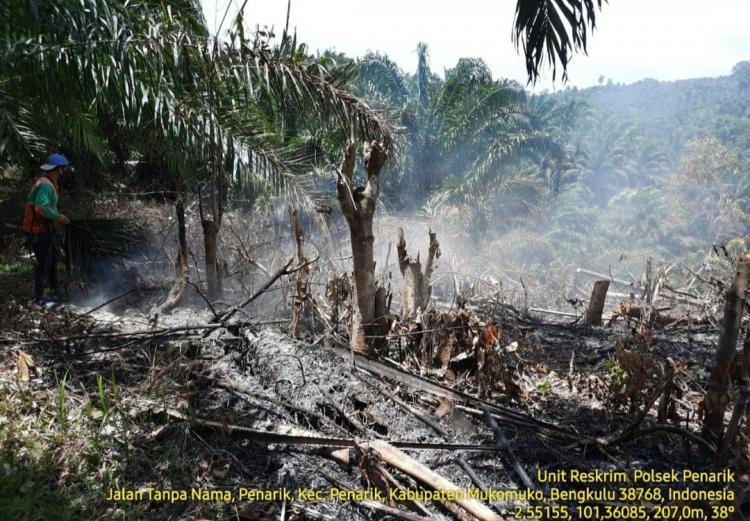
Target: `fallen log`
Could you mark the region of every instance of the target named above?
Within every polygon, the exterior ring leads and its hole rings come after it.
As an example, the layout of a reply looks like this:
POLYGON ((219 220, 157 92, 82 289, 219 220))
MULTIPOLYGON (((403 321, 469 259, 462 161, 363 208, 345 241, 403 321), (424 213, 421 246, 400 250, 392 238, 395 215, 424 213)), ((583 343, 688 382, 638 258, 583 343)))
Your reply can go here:
MULTIPOLYGON (((381 460, 370 453, 361 452, 358 454, 359 466, 362 472, 362 476, 367 486, 373 485, 383 492, 384 497, 389 497, 390 490, 395 489, 403 492, 406 488, 383 466, 381 460)), ((396 502, 416 512, 432 517, 432 513, 421 503, 415 500, 396 501, 396 502)), ((401 514, 405 512, 398 510, 401 514)), ((388 503, 393 503, 389 499, 388 503)))
POLYGON ((579 314, 567 312, 564 312, 556 310, 552 310, 540 308, 529 308, 528 311, 530 313, 536 313, 547 314, 556 316, 560 316, 572 318, 580 318, 579 314))
MULTIPOLYGON (((710 323, 708 315, 692 315, 672 310, 661 309, 663 310, 655 310, 651 316, 653 324, 664 326, 681 321, 689 321, 694 324, 706 324, 710 323)), ((621 303, 616 306, 615 314, 639 320, 645 320, 650 306, 633 303, 621 303)))
POLYGON ((623 285, 627 286, 634 291, 640 292, 643 290, 635 286, 632 282, 627 280, 614 278, 610 275, 604 274, 581 268, 575 270, 576 276, 582 275, 591 278, 595 278, 601 280, 608 280, 616 284, 623 285))
MULTIPOLYGON (((362 442, 355 438, 322 436, 294 427, 280 425, 275 426, 279 430, 283 430, 287 432, 276 432, 234 424, 186 414, 179 410, 167 407, 154 409, 155 414, 163 413, 172 418, 188 422, 194 425, 206 428, 219 430, 227 434, 233 434, 260 442, 300 446, 335 447, 341 448, 348 447, 360 447, 362 442)), ((376 440, 371 443, 384 443, 394 448, 417 450, 442 450, 455 451, 460 450, 475 451, 498 452, 498 448, 493 446, 470 444, 440 443, 400 441, 386 441, 376 440)))
MULTIPOLYGON (((367 442, 359 442, 358 447, 363 451, 370 451, 376 455, 385 462, 411 477, 417 481, 435 490, 446 491, 461 491, 459 487, 388 443, 378 440, 367 442)), ((472 499, 457 499, 452 501, 482 521, 503 521, 502 517, 480 502, 472 499)))

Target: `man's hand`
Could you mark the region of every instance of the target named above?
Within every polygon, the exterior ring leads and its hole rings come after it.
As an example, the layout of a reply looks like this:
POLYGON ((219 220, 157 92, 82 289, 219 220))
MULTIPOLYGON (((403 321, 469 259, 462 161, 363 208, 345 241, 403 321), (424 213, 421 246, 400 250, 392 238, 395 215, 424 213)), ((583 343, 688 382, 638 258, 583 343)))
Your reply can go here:
POLYGON ((63 225, 68 225, 70 221, 65 215, 61 215, 58 222, 63 225))

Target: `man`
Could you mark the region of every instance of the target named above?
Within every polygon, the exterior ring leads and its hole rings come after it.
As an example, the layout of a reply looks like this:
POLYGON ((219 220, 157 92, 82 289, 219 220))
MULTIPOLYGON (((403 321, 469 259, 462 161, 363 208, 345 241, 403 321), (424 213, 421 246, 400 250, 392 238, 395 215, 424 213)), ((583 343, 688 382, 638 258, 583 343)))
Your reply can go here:
POLYGON ((27 243, 34 253, 37 263, 35 269, 35 299, 39 305, 49 308, 56 304, 55 299, 59 298, 56 263, 57 257, 55 250, 54 223, 66 225, 70 222, 66 216, 58 212, 57 208, 59 197, 59 181, 69 163, 66 157, 60 154, 51 154, 48 158, 46 163, 40 167, 42 174, 34 183, 25 201, 24 210, 23 229, 27 236, 27 243), (45 298, 44 293, 48 286, 53 299, 45 298))

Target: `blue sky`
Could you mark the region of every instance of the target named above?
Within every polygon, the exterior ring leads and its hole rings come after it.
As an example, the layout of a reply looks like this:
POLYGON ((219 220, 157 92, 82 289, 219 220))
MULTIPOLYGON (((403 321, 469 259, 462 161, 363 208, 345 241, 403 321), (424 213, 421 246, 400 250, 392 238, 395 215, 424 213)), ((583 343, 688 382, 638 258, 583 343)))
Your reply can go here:
MULTIPOLYGON (((413 72, 416 66, 416 43, 423 40, 429 46, 431 68, 438 73, 454 65, 460 57, 480 57, 488 63, 495 76, 526 82, 524 61, 510 40, 515 0, 462 0, 458 2, 441 2, 421 0, 381 0, 364 2, 357 0, 292 0, 290 25, 313 51, 333 48, 353 57, 360 56, 369 50, 385 52, 406 71, 413 72)), ((600 74, 617 82, 629 83, 645 78, 668 80, 729 74, 733 65, 739 61, 750 59, 750 0, 610 0, 598 17, 597 29, 590 39, 588 56, 576 55, 569 67, 569 85, 584 87, 596 84, 600 74)), ((287 0, 247 0, 245 19, 249 27, 274 26, 280 32, 286 17, 287 0)), ((215 30, 227 7, 231 18, 244 0, 201 0, 210 27, 215 30)), ((540 81, 535 90, 563 88, 560 79, 553 85, 548 74, 540 81)))

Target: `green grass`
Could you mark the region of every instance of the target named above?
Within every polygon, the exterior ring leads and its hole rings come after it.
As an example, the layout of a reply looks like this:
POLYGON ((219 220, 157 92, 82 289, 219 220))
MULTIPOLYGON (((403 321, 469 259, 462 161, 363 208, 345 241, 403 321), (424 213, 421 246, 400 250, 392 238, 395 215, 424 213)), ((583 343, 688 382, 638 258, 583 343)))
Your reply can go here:
POLYGON ((31 465, 18 460, 4 451, 0 456, 0 471, 3 475, 0 481, 0 511, 4 520, 72 520, 83 519, 85 512, 80 498, 71 498, 59 489, 53 478, 59 474, 59 469, 54 468, 51 458, 43 457, 38 463, 31 465), (10 475, 6 476, 9 471, 10 475))
POLYGON ((8 274, 29 275, 33 273, 34 269, 34 263, 32 259, 20 258, 12 258, 0 256, 0 274, 8 274))
MULTIPOLYGON (((93 410, 91 401, 72 410, 65 389, 67 374, 48 390, 29 391, 23 384, 17 383, 18 389, 0 386, 0 415, 7 419, 0 424, 0 521, 28 520, 33 521, 91 519, 104 516, 109 519, 144 519, 147 505, 138 503, 110 504, 104 500, 109 487, 115 487, 122 479, 122 462, 115 456, 120 445, 113 437, 101 435, 101 417, 92 418, 85 412, 93 410)), ((111 416, 113 412, 113 398, 110 391, 103 386, 101 392, 107 402, 111 416)))

